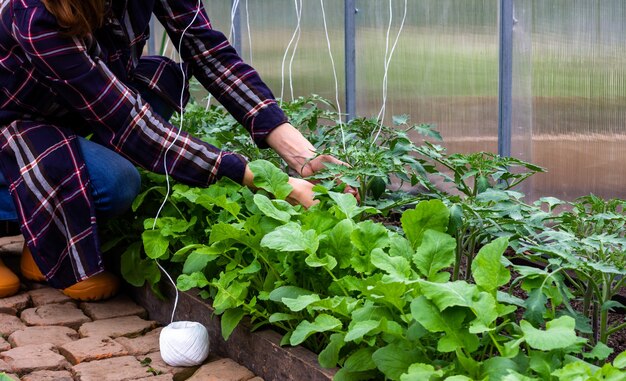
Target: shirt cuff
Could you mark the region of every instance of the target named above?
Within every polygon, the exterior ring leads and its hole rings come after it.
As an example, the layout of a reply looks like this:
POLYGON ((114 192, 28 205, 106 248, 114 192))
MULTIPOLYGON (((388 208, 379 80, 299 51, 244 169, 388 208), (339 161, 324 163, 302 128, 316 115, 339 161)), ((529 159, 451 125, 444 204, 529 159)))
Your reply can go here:
POLYGON ((227 177, 236 182, 242 185, 247 161, 244 156, 235 153, 229 152, 223 152, 217 172, 216 176, 219 180, 223 177, 227 177))
POLYGON ((252 120, 250 129, 251 135, 256 145, 260 148, 268 148, 269 146, 266 142, 267 136, 277 127, 289 121, 282 109, 275 103, 273 103, 262 109, 255 115, 253 120, 252 120))

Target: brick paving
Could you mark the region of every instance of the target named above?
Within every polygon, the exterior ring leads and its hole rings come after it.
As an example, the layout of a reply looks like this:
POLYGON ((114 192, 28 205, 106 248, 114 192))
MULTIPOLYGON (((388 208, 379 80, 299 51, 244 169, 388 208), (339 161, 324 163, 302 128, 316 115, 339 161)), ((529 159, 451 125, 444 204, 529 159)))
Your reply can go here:
MULTIPOLYGON (((245 367, 229 359, 210 357, 201 365, 196 367, 171 367, 162 360, 159 350, 159 334, 162 328, 148 317, 145 309, 123 294, 106 301, 83 303, 72 300, 59 291, 45 285, 24 283, 17 295, 0 300, 0 373, 19 381, 203 381, 264 381, 245 367)), ((0 241, 0 257, 4 259, 8 256, 19 257, 23 242, 20 237, 2 237, 0 241)))

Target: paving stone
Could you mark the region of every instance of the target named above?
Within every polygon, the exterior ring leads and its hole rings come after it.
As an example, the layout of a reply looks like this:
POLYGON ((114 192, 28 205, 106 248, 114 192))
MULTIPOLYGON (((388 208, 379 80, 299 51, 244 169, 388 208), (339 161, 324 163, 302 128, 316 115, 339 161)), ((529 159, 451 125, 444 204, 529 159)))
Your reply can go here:
POLYGON ((187 381, 247 381, 256 376, 249 370, 230 359, 222 359, 210 362, 200 367, 187 381))
POLYGON ((13 315, 5 314, 0 314, 0 335, 6 337, 18 330, 25 328, 27 326, 19 318, 13 315))
POLYGON ((54 345, 47 343, 38 345, 30 345, 19 347, 0 353, 0 358, 4 359, 9 365, 14 373, 21 374, 28 373, 40 370, 61 370, 69 368, 69 364, 65 358, 59 354, 53 351, 54 345))
POLYGON ((121 356, 126 356, 128 353, 124 347, 109 337, 90 336, 89 337, 66 343, 59 348, 59 352, 67 358, 71 363, 75 365, 82 362, 97 360, 121 356))
POLYGON ((5 338, 0 337, 0 352, 5 351, 11 349, 11 344, 4 339, 5 338))
POLYGON ((12 371, 12 369, 10 365, 5 361, 0 359, 0 372, 8 372, 12 371))
POLYGON ((77 329, 84 323, 91 321, 75 304, 67 303, 62 304, 49 304, 23 310, 20 316, 22 320, 27 324, 33 326, 55 325, 66 326, 70 328, 77 329))
POLYGON ((175 381, 186 380, 195 373, 199 366, 189 367, 173 367, 169 365, 163 360, 161 356, 160 351, 156 352, 150 353, 144 356, 137 356, 138 360, 142 362, 142 363, 146 363, 146 359, 150 359, 149 360, 148 366, 153 369, 160 373, 167 373, 172 374, 175 381))
POLYGON ((8 314, 15 315, 19 312, 30 306, 31 300, 30 296, 27 292, 22 292, 10 297, 0 298, 0 313, 4 313, 8 314))
POLYGON ((83 324, 79 330, 80 337, 97 336, 107 336, 112 338, 116 338, 121 336, 130 337, 136 337, 155 328, 157 324, 153 321, 141 319, 139 316, 129 316, 123 317, 100 320, 83 324))
POLYGON ((148 353, 155 352, 160 350, 159 337, 163 327, 159 327, 141 336, 133 338, 121 337, 114 339, 123 346, 127 350, 129 355, 139 356, 140 355, 144 355, 148 353))
POLYGON ((107 359, 80 363, 72 367, 71 371, 76 379, 82 381, 129 381, 147 377, 152 375, 146 366, 143 366, 134 356, 124 356, 107 359))
POLYGON ((62 326, 34 326, 32 327, 25 327, 25 328, 14 332, 9 336, 8 340, 11 346, 16 347, 35 344, 50 343, 57 347, 74 340, 78 340, 79 336, 77 331, 68 327, 62 326))
POLYGON ((21 255, 22 250, 24 243, 24 237, 21 235, 14 236, 0 237, 0 254, 21 255))
POLYGON ((147 318, 147 313, 145 309, 134 302, 128 296, 121 294, 114 298, 101 302, 85 302, 80 304, 80 307, 84 312, 88 316, 93 320, 98 320, 135 315, 143 318, 147 318))
POLYGON ((160 374, 162 375, 158 375, 141 378, 133 380, 134 381, 176 381, 176 379, 170 374, 160 374))
POLYGON ((75 303, 75 301, 61 292, 60 290, 53 288, 49 286, 42 286, 41 288, 35 289, 28 292, 32 301, 32 305, 36 307, 49 304, 75 303))
POLYGON ((22 377, 20 381, 74 381, 74 379, 69 371, 64 370, 62 371, 38 371, 30 373, 22 377))

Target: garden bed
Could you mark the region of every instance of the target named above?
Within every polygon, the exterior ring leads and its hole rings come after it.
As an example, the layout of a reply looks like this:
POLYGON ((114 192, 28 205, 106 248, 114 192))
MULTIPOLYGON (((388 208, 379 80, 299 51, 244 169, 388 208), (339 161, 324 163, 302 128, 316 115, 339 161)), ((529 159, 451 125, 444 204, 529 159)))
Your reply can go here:
MULTIPOLYGON (((333 379, 335 370, 321 368, 314 353, 302 347, 280 347, 281 335, 274 331, 266 330, 251 332, 249 323, 242 321, 226 342, 222 337, 220 323, 220 317, 215 315, 212 306, 205 300, 197 296, 197 292, 192 291, 180 292, 175 317, 176 321, 194 321, 199 322, 209 329, 210 354, 229 358, 245 366, 266 381, 300 381, 304 380, 313 381, 329 381, 333 379)), ((161 300, 146 286, 138 288, 132 286, 129 290, 135 301, 146 309, 151 319, 165 326, 170 323, 172 307, 175 296, 173 287, 169 285, 163 285, 163 292, 167 299, 161 300)))

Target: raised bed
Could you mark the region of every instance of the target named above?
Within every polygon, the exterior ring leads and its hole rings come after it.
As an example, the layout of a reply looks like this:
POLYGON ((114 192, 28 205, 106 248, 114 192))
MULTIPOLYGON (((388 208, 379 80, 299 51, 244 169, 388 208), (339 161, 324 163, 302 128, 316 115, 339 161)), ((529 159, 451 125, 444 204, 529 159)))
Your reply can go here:
MULTIPOLYGON (((197 292, 192 291, 180 292, 174 321, 196 321, 208 328, 210 344, 210 354, 229 358, 245 366, 266 381, 331 381, 337 369, 324 369, 319 366, 316 354, 302 347, 280 347, 281 336, 273 330, 263 330, 255 332, 250 332, 250 324, 243 320, 226 342, 222 337, 219 316, 215 315, 212 306, 205 300, 197 296, 197 292)), ((134 288, 130 287, 130 293, 138 304, 142 305, 147 311, 150 318, 165 326, 170 323, 171 315, 175 297, 175 291, 172 285, 165 285, 162 290, 167 299, 162 300, 155 296, 149 287, 134 288)))

